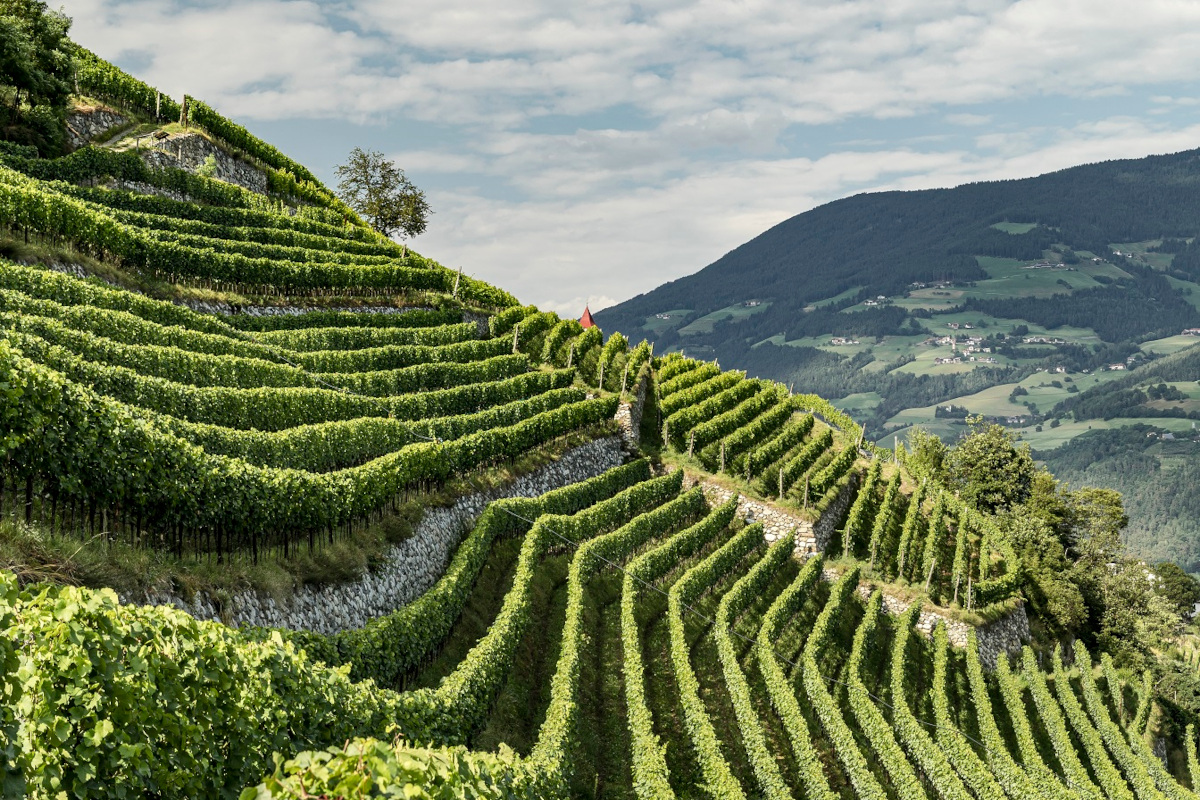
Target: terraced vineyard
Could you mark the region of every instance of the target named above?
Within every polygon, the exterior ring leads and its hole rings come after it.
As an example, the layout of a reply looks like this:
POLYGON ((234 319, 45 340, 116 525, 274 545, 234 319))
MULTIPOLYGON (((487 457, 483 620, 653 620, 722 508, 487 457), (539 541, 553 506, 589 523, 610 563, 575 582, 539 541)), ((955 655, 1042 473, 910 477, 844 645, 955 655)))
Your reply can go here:
MULTIPOLYGON (((111 590, 25 581, 0 572, 0 750, 4 796, 314 797, 375 796, 409 787, 427 797, 765 797, 990 800, 1058 797, 1152 800, 1192 797, 1199 768, 1189 740, 1190 770, 1164 767, 1146 737, 1156 703, 1149 681, 1131 680, 1079 644, 1040 663, 1034 651, 980 645, 994 621, 1024 619, 1021 561, 994 518, 906 468, 902 454, 862 448, 860 427, 821 399, 678 356, 655 358, 650 348, 519 304, 504 292, 445 269, 374 234, 300 166, 191 98, 192 122, 267 175, 268 196, 94 146, 53 161, 7 146, 0 153, 0 207, 10 235, 37 247, 72 247, 84 278, 58 264, 0 262, 0 515, 48 548, 116 547, 182 568, 313 559, 386 519, 400 502, 432 498, 450 479, 495 474, 527 455, 621 432, 630 455, 623 465, 535 496, 483 500, 423 595, 366 623, 331 634, 201 622, 174 608, 121 603, 111 590), (747 520, 746 500, 812 530, 821 554, 799 553, 798 532, 769 536, 764 522, 747 520)), ((81 52, 83 89, 147 119, 155 90, 81 52)))

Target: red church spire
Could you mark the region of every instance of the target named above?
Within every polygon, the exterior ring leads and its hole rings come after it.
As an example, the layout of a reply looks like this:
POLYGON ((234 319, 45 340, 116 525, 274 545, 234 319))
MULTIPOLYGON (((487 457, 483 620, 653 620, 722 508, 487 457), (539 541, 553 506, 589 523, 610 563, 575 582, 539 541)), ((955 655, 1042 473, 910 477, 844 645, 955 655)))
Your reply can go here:
POLYGON ((587 329, 595 326, 595 323, 590 312, 590 310, 586 304, 585 309, 579 321, 582 328, 587 329))

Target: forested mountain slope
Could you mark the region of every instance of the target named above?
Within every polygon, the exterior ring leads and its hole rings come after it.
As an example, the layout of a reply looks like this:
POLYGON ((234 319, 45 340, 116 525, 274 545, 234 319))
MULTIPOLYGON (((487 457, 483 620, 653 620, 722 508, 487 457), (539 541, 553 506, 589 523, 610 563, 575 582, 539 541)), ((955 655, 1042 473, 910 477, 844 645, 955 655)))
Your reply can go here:
MULTIPOLYGON (((1186 419, 1200 417, 1190 398, 1200 397, 1200 371, 1192 357, 1172 362, 1170 399, 1146 394, 1162 380, 1137 367, 1194 346, 1200 327, 1200 222, 1200 150, 1086 165, 1028 179, 970 184, 951 189, 863 194, 821 206, 781 223, 696 273, 596 314, 601 324, 645 334, 661 350, 677 350, 822 394, 864 420, 870 438, 890 446, 917 425, 951 441, 964 434, 971 414, 1012 428, 1055 465, 1054 450, 1091 429, 1151 423, 1170 436, 1191 436, 1186 419), (1131 388, 1115 401, 1109 383, 1131 388)), ((1139 552, 1151 558, 1179 557, 1192 569, 1200 568, 1200 525, 1176 503, 1156 507, 1142 481, 1146 473, 1107 468, 1104 484, 1144 498, 1138 517, 1162 522, 1130 539, 1139 552)), ((1154 459, 1155 467, 1186 462, 1189 470, 1200 464, 1199 451, 1154 459)))
MULTIPOLYGON (((1038 260, 1055 242, 1103 256, 1111 243, 1196 236, 1200 204, 1200 149, 1168 155, 1087 165, 1026 179, 970 184, 951 189, 863 194, 832 202, 784 221, 695 273, 598 313, 602 325, 636 332, 650 315, 670 309, 689 309, 698 316, 747 300, 771 300, 773 304, 747 327, 747 334, 788 332, 788 339, 807 323, 788 320, 807 305, 856 288, 866 297, 902 294, 912 282, 971 281, 988 277, 974 256, 1038 260), (991 226, 1002 223, 1036 223, 1018 235, 991 226)), ((1193 278, 1190 261, 1180 270, 1193 278)))

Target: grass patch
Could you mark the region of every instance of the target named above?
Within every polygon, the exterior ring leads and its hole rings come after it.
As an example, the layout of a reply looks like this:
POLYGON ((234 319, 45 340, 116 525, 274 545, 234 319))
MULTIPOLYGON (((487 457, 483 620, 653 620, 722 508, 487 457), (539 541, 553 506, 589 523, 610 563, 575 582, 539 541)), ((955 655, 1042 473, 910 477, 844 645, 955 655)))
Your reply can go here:
POLYGON ((641 326, 644 331, 654 334, 660 334, 677 327, 686 322, 687 318, 694 312, 690 309, 673 309, 646 317, 641 326))
POLYGON ((789 786, 802 786, 801 779, 785 729, 773 709, 758 664, 755 640, 761 625, 763 616, 778 596, 792 583, 800 569, 800 562, 790 558, 777 573, 762 594, 734 623, 733 630, 738 636, 734 643, 740 650, 740 662, 749 687, 768 746, 789 786))
MULTIPOLYGON (((626 800, 633 797, 632 760, 627 724, 627 710, 624 689, 623 664, 623 649, 621 637, 620 600, 623 584, 623 574, 614 570, 606 570, 588 582, 585 621, 591 634, 591 651, 584 660, 581 671, 581 726, 586 733, 581 740, 587 755, 581 760, 594 766, 594 774, 590 777, 592 796, 609 800, 626 800)), ((585 785, 589 778, 583 775, 585 785)))
MULTIPOLYGON (((685 627, 691 650, 691 663, 700 686, 700 694, 721 745, 722 753, 732 772, 744 789, 757 787, 753 772, 749 763, 737 724, 736 717, 724 678, 715 642, 711 634, 711 624, 697 615, 685 613, 685 627)), ((749 553, 726 575, 721 578, 693 607, 707 620, 712 619, 721 600, 737 581, 764 556, 766 547, 762 546, 749 553)))
POLYGON ((1017 223, 1005 221, 996 223, 990 226, 993 228, 1009 234, 1018 235, 1027 233, 1036 227, 1040 223, 1017 223))
MULTIPOLYGON (((1159 355, 1169 355, 1190 348, 1200 343, 1200 338, 1188 335, 1177 334, 1159 339, 1146 341, 1139 345, 1139 349, 1147 353, 1159 355)), ((1200 295, 1195 299, 1200 300, 1200 295)))
POLYGON ((811 303, 804 307, 802 311, 809 312, 818 308, 838 303, 856 296, 865 287, 861 286, 855 286, 831 297, 811 303))
POLYGON ((681 335, 704 334, 712 333, 715 323, 726 320, 740 321, 766 309, 771 305, 770 301, 762 301, 759 305, 749 306, 744 303, 738 303, 709 313, 690 322, 677 332, 681 335))

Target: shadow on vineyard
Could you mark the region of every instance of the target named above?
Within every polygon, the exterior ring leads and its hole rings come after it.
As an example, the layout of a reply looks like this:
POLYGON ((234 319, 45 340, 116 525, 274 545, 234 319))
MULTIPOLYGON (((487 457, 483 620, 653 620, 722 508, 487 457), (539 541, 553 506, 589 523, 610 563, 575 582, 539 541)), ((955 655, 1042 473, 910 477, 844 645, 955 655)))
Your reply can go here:
POLYGON ((7 238, 0 268, 0 748, 4 797, 768 797, 983 800, 1192 798, 1200 783, 1193 728, 1200 705, 1196 642, 1183 621, 1200 588, 1182 572, 1156 575, 1124 552, 1125 509, 1115 491, 1061 486, 1005 429, 979 423, 953 448, 919 432, 893 452, 870 443, 860 423, 819 396, 631 341, 530 306, 380 236, 302 166, 195 98, 173 99, 74 46, 76 92, 123 122, 61 157, 0 142, 0 210, 7 238), (135 135, 169 141, 186 129, 263 176, 263 192, 157 161, 123 139, 135 135))

